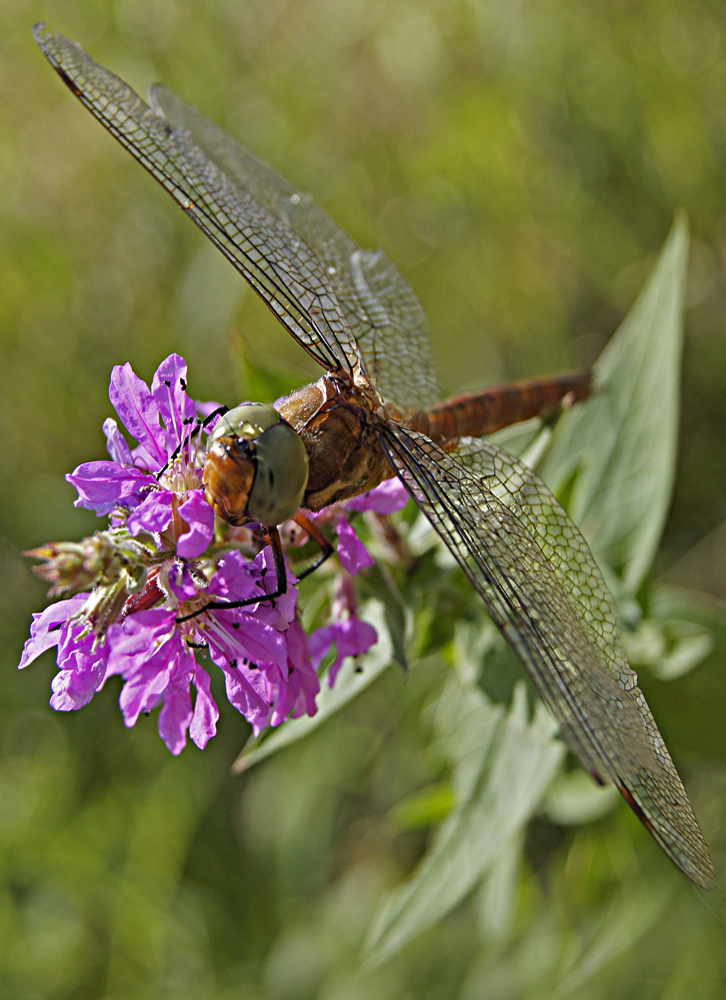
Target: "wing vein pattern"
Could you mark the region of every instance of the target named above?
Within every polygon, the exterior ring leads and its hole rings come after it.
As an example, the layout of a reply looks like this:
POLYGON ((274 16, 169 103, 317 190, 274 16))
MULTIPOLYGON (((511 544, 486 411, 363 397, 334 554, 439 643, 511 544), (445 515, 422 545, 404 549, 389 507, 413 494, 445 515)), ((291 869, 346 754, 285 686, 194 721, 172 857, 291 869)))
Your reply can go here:
POLYGON ((308 194, 300 193, 245 148, 164 87, 153 87, 150 107, 122 80, 89 58, 78 45, 38 27, 35 35, 46 57, 89 111, 161 184, 262 297, 295 339, 327 370, 341 368, 351 374, 362 368, 387 400, 405 409, 431 405, 438 397, 425 313, 409 284, 382 252, 363 251, 308 194))
POLYGON ((584 537, 542 481, 525 464, 493 444, 477 439, 463 439, 457 451, 448 453, 421 434, 390 423, 381 427, 382 442, 392 465, 477 590, 498 626, 521 658, 541 696, 560 725, 564 737, 583 765, 600 781, 614 781, 668 855, 700 885, 710 886, 714 880, 711 861, 687 795, 617 635, 615 607, 584 537))

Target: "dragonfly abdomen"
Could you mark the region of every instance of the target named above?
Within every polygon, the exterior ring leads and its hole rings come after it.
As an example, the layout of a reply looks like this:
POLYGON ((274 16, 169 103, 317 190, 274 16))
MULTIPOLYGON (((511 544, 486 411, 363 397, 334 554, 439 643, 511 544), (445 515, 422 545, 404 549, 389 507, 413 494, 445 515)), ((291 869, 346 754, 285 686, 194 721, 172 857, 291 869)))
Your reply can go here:
POLYGON ((412 429, 422 432, 436 442, 440 443, 466 436, 478 437, 536 416, 545 416, 552 411, 568 396, 572 403, 587 398, 591 392, 591 373, 574 374, 521 381, 461 395, 443 401, 424 411, 415 412, 406 422, 412 429))

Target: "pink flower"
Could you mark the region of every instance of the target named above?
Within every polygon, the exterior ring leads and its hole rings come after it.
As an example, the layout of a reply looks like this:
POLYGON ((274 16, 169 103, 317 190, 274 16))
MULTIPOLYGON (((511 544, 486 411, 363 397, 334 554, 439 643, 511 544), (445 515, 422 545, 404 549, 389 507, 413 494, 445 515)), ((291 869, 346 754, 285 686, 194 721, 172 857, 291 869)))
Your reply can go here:
MULTIPOLYGON (((132 449, 113 419, 104 423, 110 460, 81 464, 68 478, 78 490, 77 504, 111 516, 112 527, 78 543, 54 543, 27 554, 47 560, 37 571, 53 584, 52 594, 84 590, 35 615, 19 667, 27 666, 47 649, 56 647, 59 670, 52 683, 51 706, 64 711, 80 708, 115 674, 124 680, 119 703, 127 726, 134 726, 140 715, 159 708, 158 731, 173 754, 180 753, 189 738, 202 749, 216 732, 220 712, 211 694, 209 663, 224 673, 227 698, 251 723, 255 733, 295 717, 315 714, 320 685, 317 668, 333 644, 338 652, 328 678, 332 685, 344 656, 358 656, 376 641, 375 629, 357 619, 351 577, 342 576, 331 622, 308 638, 297 618, 297 578, 288 570, 286 592, 271 601, 267 596, 276 586, 276 569, 270 546, 259 549, 259 536, 249 529, 229 529, 215 542, 213 512, 201 484, 205 457, 197 414, 214 415, 215 404, 196 404, 186 395, 187 373, 184 359, 173 354, 160 365, 149 388, 127 365, 113 369, 110 396, 119 417, 137 443, 132 449), (197 658, 201 649, 210 657, 203 667, 197 658), (241 607, 224 607, 225 602, 250 602, 241 607), (242 550, 252 546, 252 559, 242 550)), ((373 561, 338 504, 336 512, 340 562, 353 575, 373 561)), ((358 510, 392 502, 372 492, 358 510)))

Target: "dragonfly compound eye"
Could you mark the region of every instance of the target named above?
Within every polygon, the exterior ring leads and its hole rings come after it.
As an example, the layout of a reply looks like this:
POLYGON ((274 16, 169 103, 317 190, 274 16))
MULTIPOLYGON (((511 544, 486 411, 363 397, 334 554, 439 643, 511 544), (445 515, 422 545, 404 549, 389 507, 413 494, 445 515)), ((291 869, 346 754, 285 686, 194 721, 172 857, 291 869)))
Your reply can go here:
POLYGON ((209 439, 203 480, 207 495, 215 511, 221 518, 235 526, 254 520, 267 525, 277 525, 294 516, 302 502, 308 478, 308 455, 301 438, 273 407, 262 404, 244 404, 231 410, 219 420, 209 439))

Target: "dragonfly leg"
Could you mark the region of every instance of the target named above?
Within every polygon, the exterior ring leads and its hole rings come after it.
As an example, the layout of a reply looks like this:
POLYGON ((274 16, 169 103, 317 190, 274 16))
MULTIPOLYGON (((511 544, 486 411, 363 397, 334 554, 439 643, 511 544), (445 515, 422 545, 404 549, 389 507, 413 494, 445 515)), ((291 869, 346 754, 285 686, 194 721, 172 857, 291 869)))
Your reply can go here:
POLYGON ((334 548, 332 544, 327 537, 309 517, 298 511, 293 520, 319 545, 321 552, 317 559, 297 576, 298 581, 304 579, 318 568, 333 554, 334 548))
POLYGON ((204 642, 197 642, 186 639, 186 646, 193 649, 208 650, 209 648, 208 643, 204 642))
POLYGON ((263 601, 273 601, 287 592, 287 576, 284 555, 278 529, 273 526, 263 528, 267 543, 272 547, 276 577, 276 585, 273 592, 262 595, 236 601, 218 600, 212 600, 196 611, 184 616, 177 617, 176 623, 179 624, 192 619, 210 610, 229 610, 241 608, 261 603, 263 601))

